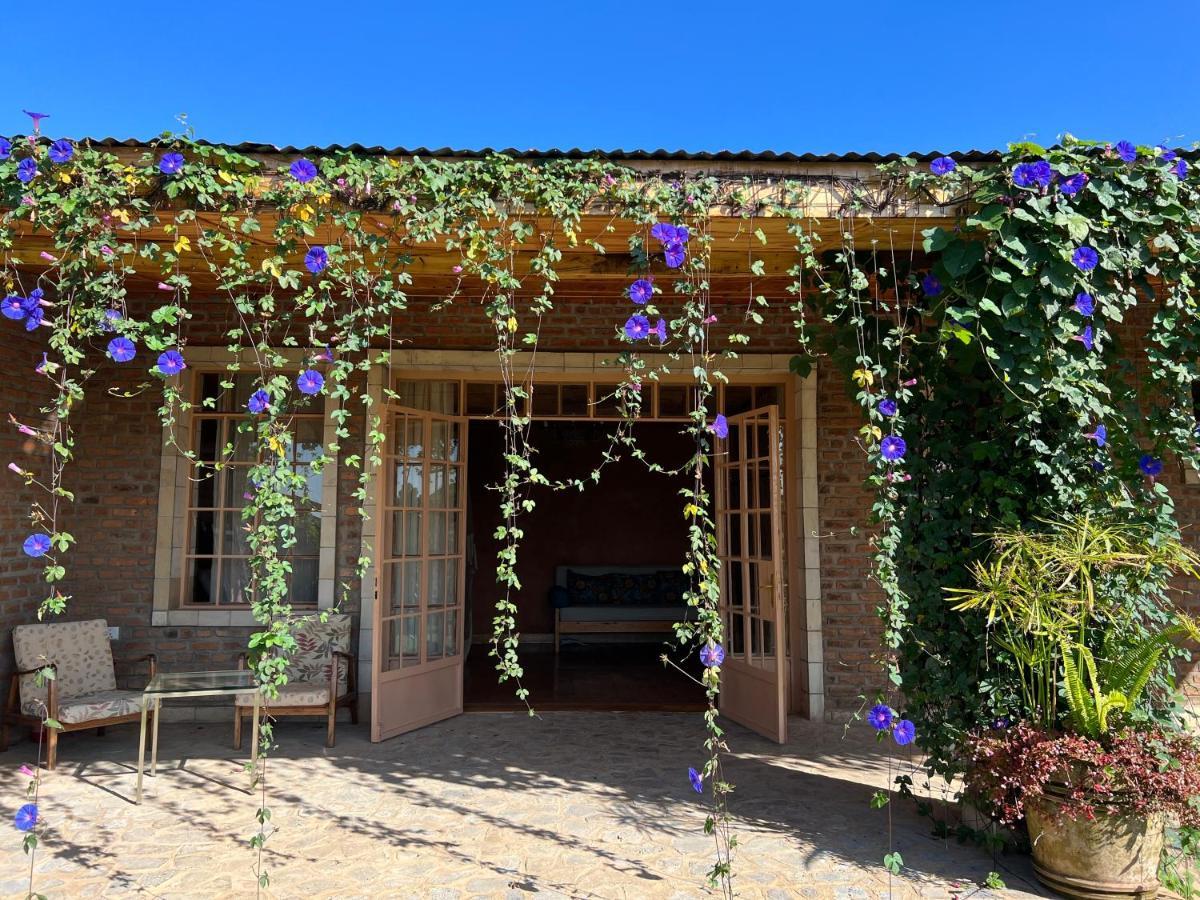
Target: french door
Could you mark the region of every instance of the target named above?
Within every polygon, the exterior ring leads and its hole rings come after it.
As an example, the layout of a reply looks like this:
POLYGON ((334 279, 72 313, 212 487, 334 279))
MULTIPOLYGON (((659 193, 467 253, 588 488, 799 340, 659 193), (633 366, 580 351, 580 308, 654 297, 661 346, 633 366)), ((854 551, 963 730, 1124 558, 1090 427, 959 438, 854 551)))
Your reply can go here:
POLYGON ((372 741, 381 740, 462 713, 465 558, 465 531, 467 419, 392 406, 385 409, 386 437, 380 481, 379 542, 376 553, 377 579, 372 676, 372 741))
POLYGON ((721 669, 720 712, 735 721, 782 744, 787 737, 787 708, 786 603, 783 524, 782 435, 777 406, 768 406, 728 417, 729 437, 718 445, 714 465, 721 594, 720 609, 724 625, 726 657, 721 669))

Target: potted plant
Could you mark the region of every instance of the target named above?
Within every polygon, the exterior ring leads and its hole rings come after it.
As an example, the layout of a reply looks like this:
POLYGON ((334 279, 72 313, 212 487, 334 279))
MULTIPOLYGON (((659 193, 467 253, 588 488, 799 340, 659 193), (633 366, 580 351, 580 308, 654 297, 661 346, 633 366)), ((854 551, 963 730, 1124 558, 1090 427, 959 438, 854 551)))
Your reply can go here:
POLYGON ((1050 523, 1043 532, 1013 531, 994 534, 992 557, 972 567, 974 586, 950 591, 957 610, 982 612, 995 651, 994 677, 1011 685, 1011 726, 985 729, 968 738, 966 748, 966 796, 1007 826, 1026 821, 1037 877, 1047 886, 1070 897, 1150 898, 1156 896, 1165 823, 1190 828, 1200 825, 1200 744, 1163 713, 1162 696, 1170 683, 1172 646, 1183 639, 1200 640, 1200 626, 1166 602, 1166 580, 1178 571, 1196 576, 1200 560, 1176 540, 1155 539, 1142 527, 1083 517, 1050 523))

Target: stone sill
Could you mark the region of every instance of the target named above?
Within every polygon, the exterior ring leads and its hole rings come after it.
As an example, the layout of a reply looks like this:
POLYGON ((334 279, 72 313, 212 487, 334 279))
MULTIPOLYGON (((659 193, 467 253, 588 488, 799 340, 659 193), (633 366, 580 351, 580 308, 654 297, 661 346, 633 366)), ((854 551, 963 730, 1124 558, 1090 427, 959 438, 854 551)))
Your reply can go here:
POLYGON ((258 625, 250 609, 230 609, 226 610, 208 609, 153 610, 151 626, 192 626, 215 627, 251 627, 258 625))

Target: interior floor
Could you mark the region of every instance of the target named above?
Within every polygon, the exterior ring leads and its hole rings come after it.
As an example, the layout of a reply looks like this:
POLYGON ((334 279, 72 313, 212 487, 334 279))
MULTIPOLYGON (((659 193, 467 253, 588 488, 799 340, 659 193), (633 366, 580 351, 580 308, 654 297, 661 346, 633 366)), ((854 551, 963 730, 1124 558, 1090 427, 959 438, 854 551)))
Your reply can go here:
MULTIPOLYGON (((529 691, 529 703, 536 710, 691 711, 705 708, 704 688, 687 676, 699 678, 699 663, 684 665, 688 675, 661 661, 664 645, 658 642, 626 643, 586 643, 564 640, 561 652, 556 655, 551 647, 525 647, 520 650, 520 661, 525 673, 523 684, 529 691)), ((525 709, 524 703, 515 697, 513 682, 499 683, 494 659, 488 655, 488 646, 474 646, 466 660, 464 679, 464 709, 471 711, 508 711, 525 709)))

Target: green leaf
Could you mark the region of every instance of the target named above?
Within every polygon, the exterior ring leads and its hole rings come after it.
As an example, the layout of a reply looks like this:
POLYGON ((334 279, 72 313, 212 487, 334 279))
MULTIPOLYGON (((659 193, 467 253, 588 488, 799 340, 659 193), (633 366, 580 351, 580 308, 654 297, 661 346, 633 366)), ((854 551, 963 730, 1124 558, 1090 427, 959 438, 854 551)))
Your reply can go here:
POLYGON ((952 277, 959 278, 967 274, 983 259, 984 249, 982 242, 974 241, 957 240, 942 253, 941 261, 946 270, 952 277))
POLYGON ((899 852, 894 851, 885 855, 883 862, 886 869, 894 876, 900 874, 903 864, 903 858, 899 852))

